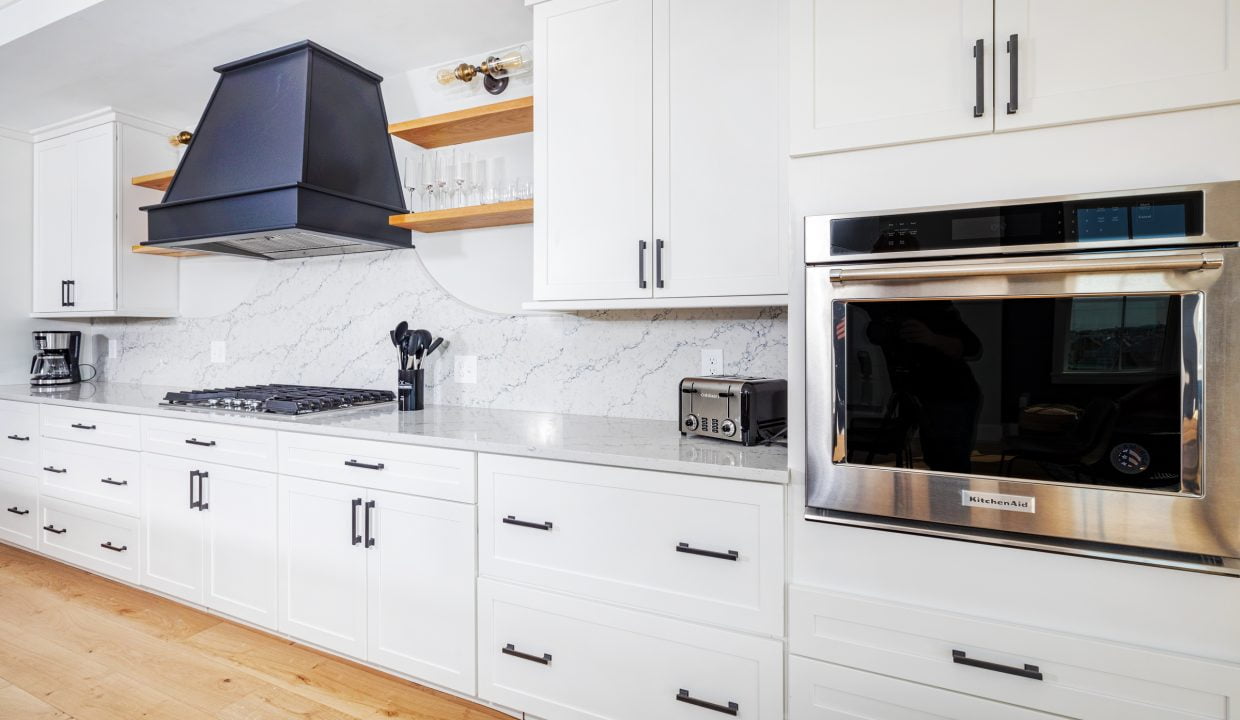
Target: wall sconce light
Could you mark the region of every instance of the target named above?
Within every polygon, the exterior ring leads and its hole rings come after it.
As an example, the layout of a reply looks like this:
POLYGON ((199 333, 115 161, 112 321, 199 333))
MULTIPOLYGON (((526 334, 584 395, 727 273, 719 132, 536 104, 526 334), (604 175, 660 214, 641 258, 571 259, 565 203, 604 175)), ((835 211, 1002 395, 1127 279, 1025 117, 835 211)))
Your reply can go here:
POLYGON ((437 81, 444 86, 456 81, 471 83, 478 75, 482 77, 484 87, 491 95, 499 95, 507 88, 510 78, 529 74, 532 64, 528 46, 519 45, 492 53, 478 65, 462 63, 454 67, 441 68, 437 72, 437 81))

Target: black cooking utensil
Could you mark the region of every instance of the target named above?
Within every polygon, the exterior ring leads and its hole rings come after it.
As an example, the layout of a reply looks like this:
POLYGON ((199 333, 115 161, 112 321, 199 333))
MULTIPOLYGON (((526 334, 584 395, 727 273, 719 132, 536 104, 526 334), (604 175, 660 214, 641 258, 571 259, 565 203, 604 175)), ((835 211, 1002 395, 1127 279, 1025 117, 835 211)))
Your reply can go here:
POLYGON ((432 353, 444 342, 444 338, 439 337, 424 351, 423 357, 429 356, 432 353))

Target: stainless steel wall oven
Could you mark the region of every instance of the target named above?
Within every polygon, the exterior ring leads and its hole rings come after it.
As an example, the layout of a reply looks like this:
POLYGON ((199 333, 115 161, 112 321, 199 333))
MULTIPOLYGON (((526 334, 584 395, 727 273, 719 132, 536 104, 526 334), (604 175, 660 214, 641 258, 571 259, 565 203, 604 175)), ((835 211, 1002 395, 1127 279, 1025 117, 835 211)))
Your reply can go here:
POLYGON ((811 218, 806 219, 807 518, 1240 575, 1240 235, 1240 181, 1147 190, 811 218))

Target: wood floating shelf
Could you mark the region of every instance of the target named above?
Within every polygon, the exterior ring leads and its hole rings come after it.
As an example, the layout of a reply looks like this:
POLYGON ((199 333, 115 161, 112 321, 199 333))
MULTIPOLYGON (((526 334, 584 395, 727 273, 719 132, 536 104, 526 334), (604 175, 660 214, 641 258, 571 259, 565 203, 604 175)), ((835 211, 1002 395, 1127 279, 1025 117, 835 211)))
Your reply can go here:
POLYGON ((533 223, 533 200, 519 200, 508 202, 390 216, 388 224, 424 233, 432 233, 533 223))
POLYGON ((492 104, 388 125, 390 134, 424 148, 435 148, 480 140, 531 132, 533 128, 533 97, 525 97, 492 104))
POLYGON ((131 178, 131 184, 135 186, 143 187, 161 191, 166 191, 170 184, 175 173, 173 170, 170 170, 138 176, 131 178))
POLYGON ((209 256, 212 253, 208 253, 178 248, 134 245, 130 247, 133 253, 182 258, 209 256))

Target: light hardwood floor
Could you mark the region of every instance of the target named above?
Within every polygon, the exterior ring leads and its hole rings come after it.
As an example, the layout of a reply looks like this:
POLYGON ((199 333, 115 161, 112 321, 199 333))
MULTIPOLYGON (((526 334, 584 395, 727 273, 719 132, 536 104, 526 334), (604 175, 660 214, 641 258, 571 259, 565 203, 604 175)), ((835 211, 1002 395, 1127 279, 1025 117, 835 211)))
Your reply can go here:
POLYGON ((509 716, 363 667, 5 545, 0 545, 0 720, 73 719, 77 720, 202 719, 252 720, 308 718, 319 720, 479 720, 509 716))

